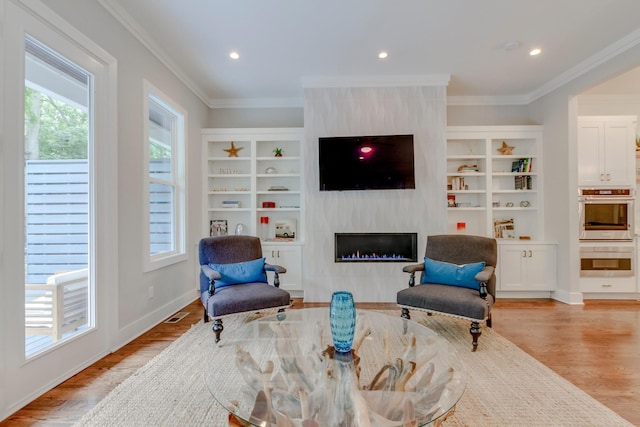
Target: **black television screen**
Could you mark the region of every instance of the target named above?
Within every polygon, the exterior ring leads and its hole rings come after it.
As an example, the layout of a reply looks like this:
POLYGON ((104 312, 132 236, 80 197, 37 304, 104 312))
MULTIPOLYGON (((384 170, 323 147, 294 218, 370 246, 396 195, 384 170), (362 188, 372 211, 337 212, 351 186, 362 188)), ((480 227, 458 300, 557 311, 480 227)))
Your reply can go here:
POLYGON ((413 135, 385 135, 383 136, 323 137, 319 138, 319 179, 320 191, 370 190, 385 189, 415 189, 413 135))

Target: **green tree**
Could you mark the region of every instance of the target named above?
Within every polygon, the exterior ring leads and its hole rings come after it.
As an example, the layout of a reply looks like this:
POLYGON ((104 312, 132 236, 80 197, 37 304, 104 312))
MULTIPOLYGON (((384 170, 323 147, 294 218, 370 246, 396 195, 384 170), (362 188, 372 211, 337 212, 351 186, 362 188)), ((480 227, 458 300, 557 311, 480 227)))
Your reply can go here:
POLYGON ((25 157, 30 160, 39 159, 88 159, 88 116, 86 112, 44 94, 36 90, 26 87, 25 92, 25 157))

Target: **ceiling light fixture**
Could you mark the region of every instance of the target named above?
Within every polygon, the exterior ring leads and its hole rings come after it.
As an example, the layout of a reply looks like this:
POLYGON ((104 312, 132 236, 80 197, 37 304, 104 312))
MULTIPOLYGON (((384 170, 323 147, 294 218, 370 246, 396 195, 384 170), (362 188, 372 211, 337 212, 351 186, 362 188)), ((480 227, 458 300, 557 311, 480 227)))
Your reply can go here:
POLYGON ((380 59, 384 59, 388 57, 388 53, 386 51, 382 51, 378 54, 378 58, 380 59))
POLYGON ((533 48, 529 53, 530 56, 535 56, 540 54, 541 53, 541 49, 539 48, 533 48))
POLYGON ((229 57, 232 59, 239 59, 240 56, 238 52, 234 51, 232 51, 231 53, 230 51, 229 57))

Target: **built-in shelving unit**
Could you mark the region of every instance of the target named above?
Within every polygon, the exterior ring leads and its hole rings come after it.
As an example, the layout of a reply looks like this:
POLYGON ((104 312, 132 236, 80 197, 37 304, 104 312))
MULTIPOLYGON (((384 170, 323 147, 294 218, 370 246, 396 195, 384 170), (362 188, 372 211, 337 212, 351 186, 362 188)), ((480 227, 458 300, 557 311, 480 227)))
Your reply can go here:
POLYGON ((544 237, 543 219, 542 152, 542 126, 453 126, 447 129, 447 215, 448 231, 452 233, 464 233, 498 238, 499 246, 497 280, 497 289, 501 296, 513 297, 549 295, 556 287, 556 243, 541 241, 544 237))
POLYGON ((448 128, 447 147, 447 169, 448 227, 450 232, 464 231, 471 234, 491 236, 501 239, 517 239, 523 237, 535 240, 543 238, 542 181, 540 175, 542 171, 542 126, 453 126, 448 128))
POLYGON ((281 287, 289 290, 302 289, 301 257, 301 246, 304 236, 304 201, 302 177, 303 130, 299 128, 270 128, 230 129, 202 129, 203 157, 205 175, 203 184, 207 213, 205 217, 204 231, 205 235, 222 233, 234 234, 238 226, 242 228, 242 234, 261 236, 263 247, 263 252, 268 262, 282 265, 287 268, 287 273, 281 276, 281 287), (276 156, 275 149, 281 149, 281 156, 276 156), (216 226, 221 225, 222 231, 216 226))

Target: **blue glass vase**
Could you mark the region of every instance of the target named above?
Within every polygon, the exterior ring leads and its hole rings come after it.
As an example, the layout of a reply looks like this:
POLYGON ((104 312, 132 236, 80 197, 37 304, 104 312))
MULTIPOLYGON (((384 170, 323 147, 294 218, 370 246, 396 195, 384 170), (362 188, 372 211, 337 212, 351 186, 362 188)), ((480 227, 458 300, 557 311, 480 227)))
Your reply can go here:
POLYGON ((347 353, 351 351, 355 331, 356 319, 356 311, 353 296, 350 292, 344 291, 333 292, 330 307, 330 325, 335 351, 339 353, 347 353))

